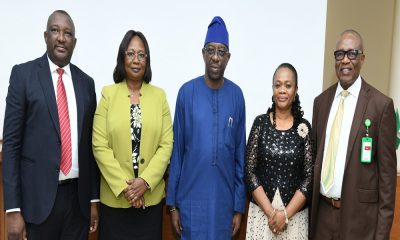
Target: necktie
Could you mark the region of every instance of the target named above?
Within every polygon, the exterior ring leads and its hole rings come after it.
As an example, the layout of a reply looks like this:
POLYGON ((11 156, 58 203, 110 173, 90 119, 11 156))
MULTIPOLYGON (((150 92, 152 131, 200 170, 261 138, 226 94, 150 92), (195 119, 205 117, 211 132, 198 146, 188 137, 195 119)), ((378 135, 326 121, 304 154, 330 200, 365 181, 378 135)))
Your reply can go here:
POLYGON ((341 91, 341 96, 337 112, 336 113, 333 124, 331 129, 329 141, 323 169, 322 176, 322 183, 325 191, 328 192, 331 188, 333 186, 334 174, 336 160, 339 140, 344 109, 344 100, 350 93, 346 90, 341 91))
POLYGON ((60 126, 61 142, 61 158, 60 169, 65 176, 70 172, 72 164, 72 156, 71 137, 70 122, 69 115, 67 98, 65 88, 63 82, 62 76, 64 72, 64 69, 58 67, 57 72, 59 75, 57 83, 57 102, 59 121, 60 126))

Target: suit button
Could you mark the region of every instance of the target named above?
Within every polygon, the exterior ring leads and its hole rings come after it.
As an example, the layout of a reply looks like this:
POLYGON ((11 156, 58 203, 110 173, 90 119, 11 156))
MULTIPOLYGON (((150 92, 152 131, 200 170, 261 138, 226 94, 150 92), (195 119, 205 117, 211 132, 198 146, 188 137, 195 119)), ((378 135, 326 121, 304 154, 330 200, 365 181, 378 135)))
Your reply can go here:
POLYGON ((142 158, 140 161, 141 164, 144 164, 145 160, 145 159, 142 158))
POLYGON ((57 145, 60 145, 62 143, 59 141, 57 141, 57 145))

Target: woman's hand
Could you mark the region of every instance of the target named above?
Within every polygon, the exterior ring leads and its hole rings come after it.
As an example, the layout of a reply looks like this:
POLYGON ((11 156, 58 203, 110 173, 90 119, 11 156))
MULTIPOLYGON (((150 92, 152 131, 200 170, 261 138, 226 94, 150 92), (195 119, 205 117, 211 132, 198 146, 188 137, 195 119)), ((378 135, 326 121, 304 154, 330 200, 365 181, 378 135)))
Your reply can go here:
POLYGON ((141 197, 136 200, 130 202, 131 205, 135 208, 140 208, 145 209, 145 201, 143 196, 141 197))
POLYGON ((278 235, 282 232, 286 230, 287 225, 285 222, 286 218, 283 210, 278 210, 280 211, 276 211, 276 213, 268 220, 268 224, 270 229, 274 234, 278 235))
POLYGON ((126 181, 128 185, 124 190, 124 195, 127 200, 133 207, 138 208, 143 207, 145 206, 144 197, 143 198, 144 193, 148 190, 146 182, 141 178, 133 178, 135 179, 128 180, 126 181))

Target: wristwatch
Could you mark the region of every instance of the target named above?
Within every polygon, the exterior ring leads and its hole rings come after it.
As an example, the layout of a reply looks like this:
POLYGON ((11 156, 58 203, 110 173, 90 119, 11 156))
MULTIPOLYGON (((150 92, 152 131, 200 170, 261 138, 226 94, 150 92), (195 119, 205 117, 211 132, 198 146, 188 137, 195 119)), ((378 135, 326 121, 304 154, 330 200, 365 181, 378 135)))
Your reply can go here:
POLYGON ((170 214, 171 213, 177 210, 179 210, 174 206, 170 206, 169 209, 170 214))

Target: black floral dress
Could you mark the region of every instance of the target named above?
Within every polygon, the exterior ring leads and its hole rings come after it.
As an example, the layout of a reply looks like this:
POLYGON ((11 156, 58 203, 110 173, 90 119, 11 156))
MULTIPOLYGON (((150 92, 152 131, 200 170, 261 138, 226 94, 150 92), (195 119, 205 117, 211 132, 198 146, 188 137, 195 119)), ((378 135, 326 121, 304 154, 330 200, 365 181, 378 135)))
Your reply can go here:
MULTIPOLYGON (((254 121, 247 144, 245 172, 247 186, 250 192, 254 191, 257 187, 262 186, 273 207, 278 210, 285 208, 289 203, 296 191, 300 191, 307 200, 311 197, 312 185, 312 171, 313 167, 311 133, 311 126, 307 120, 303 119, 296 125, 287 130, 278 130, 272 124, 270 118, 266 113, 257 117, 254 121)), ((307 233, 308 229, 308 212, 304 208, 293 216, 289 221, 287 228, 282 234, 278 235, 273 234, 268 227, 268 220, 261 208, 258 207, 253 199, 251 199, 248 216, 247 233, 246 235, 247 239, 308 239, 307 233)))

